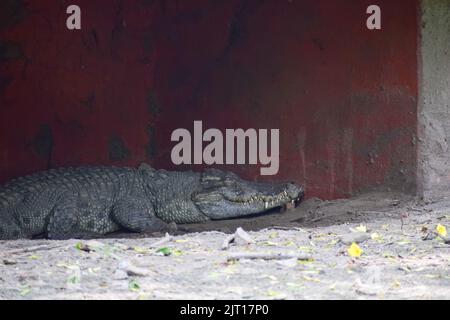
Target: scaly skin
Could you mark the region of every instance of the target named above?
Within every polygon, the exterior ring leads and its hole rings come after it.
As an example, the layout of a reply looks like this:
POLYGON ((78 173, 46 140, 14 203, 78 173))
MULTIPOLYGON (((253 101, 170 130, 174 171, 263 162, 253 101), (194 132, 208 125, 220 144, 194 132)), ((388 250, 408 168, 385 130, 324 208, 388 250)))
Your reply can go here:
POLYGON ((141 168, 89 167, 54 169, 14 180, 0 188, 0 239, 32 238, 43 234, 51 239, 84 238, 101 236, 122 229, 138 232, 147 232, 170 229, 172 223, 196 223, 211 220, 225 219, 263 212, 290 202, 299 202, 303 196, 303 188, 291 183, 258 183, 242 180, 233 173, 212 169, 200 173, 188 171, 184 172, 157 170, 142 164, 141 168))

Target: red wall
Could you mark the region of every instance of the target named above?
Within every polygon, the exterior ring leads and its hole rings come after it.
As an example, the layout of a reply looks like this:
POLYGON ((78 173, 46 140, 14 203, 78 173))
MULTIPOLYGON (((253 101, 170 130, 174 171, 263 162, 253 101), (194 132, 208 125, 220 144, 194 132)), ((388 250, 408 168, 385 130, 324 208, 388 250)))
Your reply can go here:
POLYGON ((291 179, 306 185, 308 196, 336 198, 379 187, 412 192, 415 188, 416 154, 417 47, 416 0, 375 0, 382 10, 382 31, 366 30, 366 8, 375 1, 357 0, 210 1, 106 0, 52 1, 48 0, 22 1, 6 0, 0 6, 0 181, 51 167, 92 164, 136 165, 144 160, 159 168, 175 169, 170 160, 170 134, 177 128, 192 129, 194 120, 203 120, 204 127, 227 128, 280 128, 280 173, 275 177, 259 177, 259 166, 232 166, 227 168, 249 178, 270 180, 291 179), (82 8, 82 31, 70 31, 65 28, 66 7, 74 2, 82 8))

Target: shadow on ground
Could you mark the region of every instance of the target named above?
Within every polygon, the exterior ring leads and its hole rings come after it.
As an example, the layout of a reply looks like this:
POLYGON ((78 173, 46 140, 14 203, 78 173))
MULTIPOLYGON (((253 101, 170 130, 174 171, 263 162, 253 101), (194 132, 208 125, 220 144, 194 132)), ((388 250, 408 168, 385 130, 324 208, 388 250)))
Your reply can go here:
MULTIPOLYGON (((345 199, 329 201, 324 201, 316 198, 308 199, 295 208, 282 213, 274 210, 262 215, 250 217, 209 222, 198 224, 180 225, 174 235, 180 235, 188 233, 211 231, 218 231, 226 233, 232 233, 239 227, 251 231, 257 231, 272 227, 289 230, 294 228, 315 227, 323 227, 348 223, 361 223, 387 214, 391 215, 396 213, 396 209, 401 208, 415 199, 411 196, 395 193, 368 193, 351 199, 345 199)), ((120 232, 109 236, 115 238, 159 237, 162 233, 144 234, 133 234, 120 232)))

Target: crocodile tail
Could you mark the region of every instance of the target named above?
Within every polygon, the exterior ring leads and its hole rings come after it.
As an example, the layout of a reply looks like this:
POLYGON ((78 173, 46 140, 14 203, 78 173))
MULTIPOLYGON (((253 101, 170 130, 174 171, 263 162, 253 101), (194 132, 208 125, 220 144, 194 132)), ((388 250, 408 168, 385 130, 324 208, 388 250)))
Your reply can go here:
POLYGON ((20 228, 20 227, 15 220, 7 211, 1 210, 0 213, 0 240, 9 240, 18 239, 23 237, 23 234, 20 228))

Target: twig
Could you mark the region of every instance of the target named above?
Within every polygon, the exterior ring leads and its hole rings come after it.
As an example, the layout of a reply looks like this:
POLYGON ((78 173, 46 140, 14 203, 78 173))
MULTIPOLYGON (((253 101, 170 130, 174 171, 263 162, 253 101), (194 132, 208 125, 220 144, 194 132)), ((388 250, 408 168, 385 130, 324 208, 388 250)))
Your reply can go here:
POLYGON ((366 210, 358 210, 357 213, 362 214, 379 215, 387 214, 391 212, 387 211, 382 211, 366 210))
POLYGON ((281 226, 274 226, 266 229, 267 230, 272 230, 270 229, 276 230, 293 231, 302 231, 302 229, 298 227, 281 226))
POLYGON ((254 241, 246 231, 245 231, 240 227, 236 229, 235 236, 240 238, 246 242, 249 243, 254 243, 254 241))
POLYGON ((232 242, 234 242, 235 238, 235 234, 231 234, 233 235, 228 236, 224 241, 221 248, 223 250, 227 250, 232 242))
POLYGON ((277 254, 255 253, 232 253, 227 257, 227 261, 233 261, 245 259, 254 260, 260 259, 265 260, 286 260, 290 259, 305 260, 309 260, 312 258, 309 256, 290 255, 288 254, 277 254))
POLYGON ((1 256, 9 256, 13 255, 29 253, 39 251, 49 250, 62 247, 66 245, 38 245, 40 246, 36 246, 18 249, 8 251, 1 253, 1 256))
POLYGON ((226 250, 228 249, 230 244, 232 243, 238 238, 242 239, 242 240, 248 244, 253 243, 254 243, 254 241, 246 231, 245 231, 240 227, 239 227, 234 234, 231 235, 227 237, 224 241, 222 245, 222 250, 226 250))
POLYGON ((172 241, 173 237, 171 236, 167 233, 166 233, 165 237, 162 239, 150 245, 150 248, 153 248, 158 247, 168 242, 172 241))

